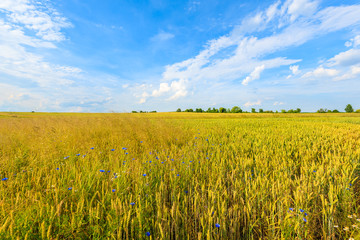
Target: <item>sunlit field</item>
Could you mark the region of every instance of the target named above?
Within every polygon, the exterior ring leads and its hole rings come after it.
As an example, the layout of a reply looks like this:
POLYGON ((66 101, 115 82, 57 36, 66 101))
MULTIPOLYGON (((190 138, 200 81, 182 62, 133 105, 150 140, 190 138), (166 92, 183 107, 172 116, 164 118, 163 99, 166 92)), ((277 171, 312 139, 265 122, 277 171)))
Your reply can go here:
POLYGON ((220 114, 196 113, 94 114, 0 113, 0 233, 0 239, 237 239, 360 239, 360 183, 358 179, 360 172, 360 114, 220 114))

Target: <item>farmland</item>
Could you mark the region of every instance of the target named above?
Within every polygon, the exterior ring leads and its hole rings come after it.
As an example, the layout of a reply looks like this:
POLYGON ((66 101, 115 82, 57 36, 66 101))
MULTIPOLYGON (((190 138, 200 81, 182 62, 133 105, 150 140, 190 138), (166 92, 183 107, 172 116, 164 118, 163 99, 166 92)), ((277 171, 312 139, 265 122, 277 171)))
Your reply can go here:
POLYGON ((7 239, 250 239, 347 239, 360 237, 360 183, 358 178, 360 173, 360 114, 222 114, 200 113, 92 114, 46 113, 0 113, 0 239, 7 239))

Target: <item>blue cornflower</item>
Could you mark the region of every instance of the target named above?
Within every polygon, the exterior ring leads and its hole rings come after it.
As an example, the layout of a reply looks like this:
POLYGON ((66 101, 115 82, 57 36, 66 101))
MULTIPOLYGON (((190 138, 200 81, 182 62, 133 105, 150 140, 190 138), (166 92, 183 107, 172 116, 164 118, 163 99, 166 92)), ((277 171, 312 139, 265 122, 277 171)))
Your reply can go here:
POLYGON ((95 148, 93 147, 89 148, 92 150, 95 148))
POLYGON ((150 236, 152 234, 150 232, 146 232, 146 236, 150 236))
POLYGON ((3 178, 2 181, 7 181, 9 179, 7 178, 3 178))
POLYGON ((187 190, 184 191, 187 195, 188 191, 187 190))
POLYGON ((302 209, 298 209, 301 211, 299 212, 304 212, 304 210, 302 209))
POLYGON ((148 174, 143 174, 143 176, 146 176, 148 174))
POLYGON ((76 156, 80 156, 80 154, 76 154, 76 156))
POLYGON ((72 190, 72 187, 69 187, 68 190, 72 190))
POLYGON ((290 211, 294 211, 294 208, 289 208, 290 211))
POLYGON ((216 223, 215 226, 218 228, 220 228, 220 224, 216 223))
POLYGON ((67 156, 63 158, 65 159, 65 160, 69 158, 69 156, 67 156))
POLYGON ((346 188, 346 190, 351 190, 348 188, 346 188))
POLYGON ((306 216, 309 214, 305 213, 303 214, 306 216))
POLYGON ((99 170, 101 172, 105 172, 105 170, 101 170, 103 169, 99 170))
POLYGON ((316 171, 317 170, 313 170, 314 174, 316 171))
POLYGON ((180 176, 178 173, 177 176, 180 176))
POLYGON ((133 202, 129 204, 133 206, 134 204, 135 206, 135 202, 133 202))
POLYGON ((110 173, 112 171, 108 170, 107 172, 110 173))
POLYGON ((116 190, 117 189, 112 189, 112 192, 115 192, 116 190))
POLYGON ((143 141, 140 141, 140 143, 143 143, 143 141))
POLYGON ((59 170, 59 168, 56 168, 56 170, 59 170))
POLYGON ((129 154, 127 152, 124 154, 129 154))
POLYGON ((163 164, 165 162, 160 162, 163 164))
POLYGON ((127 150, 127 148, 125 147, 122 148, 123 150, 127 150))
POLYGON ((111 149, 111 151, 115 151, 115 149, 111 149))
POLYGON ((157 160, 160 158, 156 157, 157 160))
POLYGON ((302 221, 307 222, 307 219, 305 218, 302 219, 304 220, 302 221))

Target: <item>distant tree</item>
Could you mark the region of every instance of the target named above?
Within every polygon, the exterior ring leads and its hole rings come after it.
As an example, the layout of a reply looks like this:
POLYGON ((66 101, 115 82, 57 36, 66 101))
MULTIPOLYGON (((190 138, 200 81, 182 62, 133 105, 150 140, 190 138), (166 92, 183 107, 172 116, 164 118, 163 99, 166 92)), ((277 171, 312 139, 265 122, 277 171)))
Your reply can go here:
POLYGON ((319 108, 321 109, 317 110, 317 113, 324 113, 328 110, 327 109, 319 108))
POLYGON ((331 113, 332 111, 331 110, 327 110, 327 113, 331 113))
POLYGON ((220 107, 219 110, 220 113, 226 113, 226 108, 220 107))
POLYGON ((294 113, 294 111, 295 110, 291 109, 286 112, 290 113, 294 113))
POLYGON ((219 109, 213 108, 212 111, 214 113, 219 113, 219 109))
POLYGON ((196 108, 196 110, 194 111, 199 112, 205 112, 201 109, 203 108, 196 108))
POLYGON ((150 113, 157 113, 157 111, 150 111, 150 113))
POLYGON ((299 108, 297 108, 296 111, 297 113, 301 113, 301 109, 299 108))
POLYGON ((339 113, 340 112, 336 109, 331 112, 335 113, 339 113))
POLYGON ((281 112, 282 113, 286 113, 286 110, 282 109, 281 112))
POLYGON ((177 112, 181 112, 181 109, 179 108, 175 111, 177 112))
POLYGON ((132 111, 132 113, 137 113, 137 111, 132 111))
POLYGON ((193 109, 186 109, 185 112, 193 112, 193 109))
POLYGON ((255 108, 252 108, 251 111, 252 113, 256 113, 256 112, 255 108))
POLYGON ((359 113, 360 113, 360 109, 358 109, 354 112, 359 113))
POLYGON ((351 104, 348 104, 345 109, 346 112, 349 113, 354 112, 354 110, 351 104))
POLYGON ((242 111, 243 110, 239 107, 237 106, 234 106, 231 110, 230 112, 233 113, 241 113, 242 111))
POLYGON ((259 109, 259 113, 263 113, 265 111, 263 109, 259 109))
POLYGON ((278 113, 277 109, 275 113, 278 113))

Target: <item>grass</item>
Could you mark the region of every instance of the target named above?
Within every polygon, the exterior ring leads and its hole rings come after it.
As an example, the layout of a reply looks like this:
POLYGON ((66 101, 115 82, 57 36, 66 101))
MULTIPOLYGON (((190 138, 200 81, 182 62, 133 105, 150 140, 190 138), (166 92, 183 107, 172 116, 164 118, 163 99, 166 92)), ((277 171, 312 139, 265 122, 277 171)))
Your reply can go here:
POLYGON ((359 238, 360 214, 359 210, 360 186, 358 179, 360 171, 360 114, 209 114, 187 113, 127 114, 96 114, 0 113, 0 177, 5 180, 0 182, 0 239, 234 239, 340 239, 359 238))

